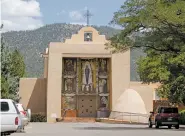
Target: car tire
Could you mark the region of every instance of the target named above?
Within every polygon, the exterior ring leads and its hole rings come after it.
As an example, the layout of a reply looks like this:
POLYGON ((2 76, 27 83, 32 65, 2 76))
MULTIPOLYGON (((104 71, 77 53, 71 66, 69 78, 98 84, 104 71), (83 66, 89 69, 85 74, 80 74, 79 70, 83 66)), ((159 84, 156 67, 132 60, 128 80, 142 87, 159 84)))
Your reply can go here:
POLYGON ((159 128, 159 124, 157 120, 155 123, 155 128, 159 128))
POLYGON ((19 133, 25 132, 24 131, 24 126, 22 126, 16 131, 19 133))
POLYGON ((175 126, 175 129, 179 129, 179 124, 175 126))
POLYGON ((150 119, 148 122, 148 127, 151 128, 152 128, 152 123, 150 119))
POLYGON ((169 124, 168 129, 171 129, 172 125, 170 125, 169 124))

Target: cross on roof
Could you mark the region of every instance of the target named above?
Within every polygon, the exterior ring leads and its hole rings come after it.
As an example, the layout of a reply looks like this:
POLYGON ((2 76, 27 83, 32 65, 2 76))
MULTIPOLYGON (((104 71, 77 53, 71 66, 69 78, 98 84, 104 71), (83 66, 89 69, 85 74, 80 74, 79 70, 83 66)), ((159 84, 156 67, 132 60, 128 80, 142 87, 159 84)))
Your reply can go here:
POLYGON ((83 15, 86 17, 87 21, 87 26, 89 26, 89 20, 92 15, 87 8, 86 14, 83 15))

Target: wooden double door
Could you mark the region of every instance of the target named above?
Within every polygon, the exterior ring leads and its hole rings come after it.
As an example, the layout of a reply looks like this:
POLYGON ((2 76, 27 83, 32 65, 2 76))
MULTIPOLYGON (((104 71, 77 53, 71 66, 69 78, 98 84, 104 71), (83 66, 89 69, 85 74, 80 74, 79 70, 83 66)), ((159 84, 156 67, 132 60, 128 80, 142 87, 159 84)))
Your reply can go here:
POLYGON ((78 117, 96 117, 96 104, 97 104, 96 100, 96 96, 86 95, 82 95, 78 96, 78 101, 77 99, 78 103, 78 117))

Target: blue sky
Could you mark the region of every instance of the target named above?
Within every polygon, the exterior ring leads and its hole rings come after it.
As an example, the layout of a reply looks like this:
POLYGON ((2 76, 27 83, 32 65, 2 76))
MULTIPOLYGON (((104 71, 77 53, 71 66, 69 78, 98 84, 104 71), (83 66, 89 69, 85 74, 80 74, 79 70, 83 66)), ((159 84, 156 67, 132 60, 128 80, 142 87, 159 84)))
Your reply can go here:
POLYGON ((19 30, 29 30, 36 29, 47 24, 60 23, 85 24, 84 25, 87 23, 83 15, 85 14, 85 10, 88 8, 93 15, 90 20, 90 24, 93 25, 108 25, 112 18, 114 13, 120 9, 120 6, 124 4, 124 0, 1 0, 1 12, 2 10, 1 16, 1 20, 4 25, 4 31, 19 30))
POLYGON ((118 10, 119 10, 120 6, 124 3, 124 0, 38 0, 38 1, 40 4, 40 8, 43 15, 43 22, 46 24, 58 23, 62 22, 71 23, 78 23, 85 22, 85 20, 84 19, 72 18, 74 16, 70 16, 70 13, 75 12, 80 13, 83 15, 85 13, 85 9, 88 8, 93 15, 90 20, 90 24, 99 25, 108 25, 108 24, 112 18, 114 12, 118 10))

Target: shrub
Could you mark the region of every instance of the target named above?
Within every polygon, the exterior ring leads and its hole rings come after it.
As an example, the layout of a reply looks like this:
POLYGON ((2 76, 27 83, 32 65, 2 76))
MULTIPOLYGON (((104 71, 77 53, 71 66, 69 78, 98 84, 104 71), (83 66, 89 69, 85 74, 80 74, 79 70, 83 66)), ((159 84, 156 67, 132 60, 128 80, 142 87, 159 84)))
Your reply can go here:
POLYGON ((181 110, 183 111, 180 111, 180 124, 181 124, 185 125, 185 110, 181 110))
POLYGON ((29 122, 46 122, 47 121, 46 116, 46 115, 38 113, 39 114, 32 114, 31 117, 31 121, 29 122))

